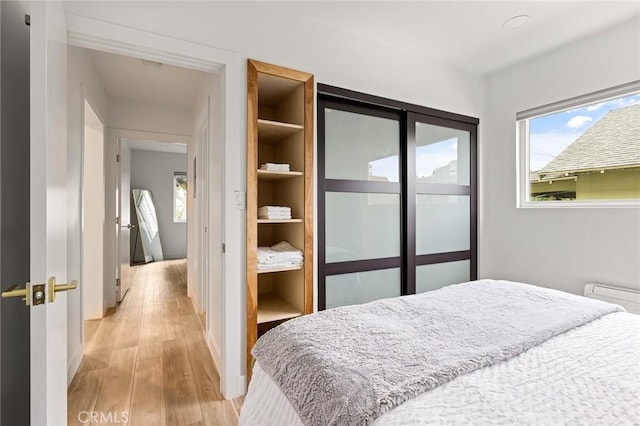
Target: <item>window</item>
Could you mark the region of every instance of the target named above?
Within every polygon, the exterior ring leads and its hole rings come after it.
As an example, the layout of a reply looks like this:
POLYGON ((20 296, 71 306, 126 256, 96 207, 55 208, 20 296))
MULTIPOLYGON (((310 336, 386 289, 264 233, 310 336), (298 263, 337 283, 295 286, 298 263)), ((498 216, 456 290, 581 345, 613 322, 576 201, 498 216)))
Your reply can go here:
POLYGON ((640 199, 640 81, 556 103, 517 114, 520 164, 519 176, 520 206, 555 206, 636 205, 640 199))
POLYGON ((187 218, 187 178, 186 173, 180 172, 175 172, 173 178, 173 220, 175 223, 186 222, 187 218))

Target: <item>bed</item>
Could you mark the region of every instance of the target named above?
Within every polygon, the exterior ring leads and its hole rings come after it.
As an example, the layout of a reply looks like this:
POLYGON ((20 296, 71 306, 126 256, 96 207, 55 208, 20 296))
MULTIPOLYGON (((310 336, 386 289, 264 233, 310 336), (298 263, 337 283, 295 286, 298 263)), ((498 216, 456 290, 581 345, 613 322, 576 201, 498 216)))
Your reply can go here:
POLYGON ((289 321, 265 334, 254 347, 255 362, 251 381, 240 415, 240 425, 333 425, 513 424, 640 424, 640 316, 625 312, 620 306, 561 292, 508 281, 481 280, 447 287, 433 292, 329 310, 289 321))

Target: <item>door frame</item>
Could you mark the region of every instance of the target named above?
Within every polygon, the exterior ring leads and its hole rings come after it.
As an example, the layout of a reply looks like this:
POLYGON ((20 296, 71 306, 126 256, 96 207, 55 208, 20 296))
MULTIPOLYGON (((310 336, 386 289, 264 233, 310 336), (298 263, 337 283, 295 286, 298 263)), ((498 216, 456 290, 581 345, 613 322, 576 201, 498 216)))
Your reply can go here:
POLYGON ((246 66, 242 57, 237 53, 202 44, 190 42, 77 15, 70 14, 66 16, 69 45, 151 60, 206 72, 217 72, 221 74, 220 91, 220 104, 221 118, 215 141, 223 147, 223 236, 226 252, 223 256, 222 285, 222 342, 220 366, 221 390, 225 398, 232 398, 244 394, 246 389, 246 378, 243 341, 240 337, 244 335, 243 306, 245 282, 244 260, 245 220, 244 208, 246 164, 243 157, 246 136, 243 124, 246 119, 246 111, 240 103, 246 96, 246 87, 241 83, 246 72, 246 66))

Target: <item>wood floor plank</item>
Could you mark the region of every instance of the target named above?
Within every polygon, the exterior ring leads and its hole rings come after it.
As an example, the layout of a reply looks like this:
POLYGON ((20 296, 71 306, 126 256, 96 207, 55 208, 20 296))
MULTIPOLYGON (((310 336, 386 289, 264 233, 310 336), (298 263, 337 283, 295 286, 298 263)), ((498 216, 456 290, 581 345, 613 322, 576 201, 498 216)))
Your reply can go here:
POLYGON ((68 425, 81 425, 86 424, 88 413, 94 411, 95 406, 105 373, 106 369, 103 368, 76 374, 68 389, 68 410, 67 408, 68 425))
POLYGON ((95 319, 93 320, 88 320, 84 321, 84 337, 83 341, 85 344, 91 341, 95 336, 97 332, 100 325, 101 319, 95 319))
POLYGON ((183 338, 178 338, 173 340, 163 341, 163 360, 164 388, 166 408, 166 414, 167 424, 172 425, 189 425, 202 420, 202 414, 186 345, 183 338))
POLYGON ((126 313, 123 319, 123 323, 119 330, 119 332, 114 341, 114 348, 118 349, 122 348, 138 346, 138 341, 140 333, 142 314, 142 305, 140 305, 140 309, 131 310, 126 313))
POLYGON ((136 366, 129 421, 129 425, 139 426, 155 425, 160 426, 165 425, 164 385, 163 372, 163 364, 162 357, 158 357, 139 361, 136 366))
MULTIPOLYGON (((109 366, 106 370, 104 378, 95 407, 95 411, 103 413, 113 413, 113 420, 117 420, 115 414, 129 413, 136 357, 137 347, 114 350, 112 353, 109 366)), ((117 424, 115 421, 111 424, 117 424)), ((109 424, 111 423, 100 423, 103 424, 109 424)))
POLYGON ((78 410, 99 411, 110 417, 115 424, 126 424, 122 411, 127 411, 129 424, 177 426, 185 425, 236 425, 238 420, 237 407, 232 401, 223 401, 219 387, 220 379, 207 348, 204 329, 186 290, 186 260, 165 261, 135 266, 131 289, 117 309, 110 309, 105 317, 88 333, 94 336, 85 346, 85 353, 77 374, 69 388, 69 423, 74 424, 78 410))
POLYGON ((217 424, 223 412, 219 403, 223 399, 219 387, 219 378, 207 347, 198 349, 189 352, 189 356, 201 409, 203 418, 205 424, 217 424))
POLYGON ((104 344, 100 345, 94 345, 94 342, 90 342, 85 350, 83 358, 78 369, 77 373, 84 373, 92 370, 108 368, 112 350, 112 346, 104 344))

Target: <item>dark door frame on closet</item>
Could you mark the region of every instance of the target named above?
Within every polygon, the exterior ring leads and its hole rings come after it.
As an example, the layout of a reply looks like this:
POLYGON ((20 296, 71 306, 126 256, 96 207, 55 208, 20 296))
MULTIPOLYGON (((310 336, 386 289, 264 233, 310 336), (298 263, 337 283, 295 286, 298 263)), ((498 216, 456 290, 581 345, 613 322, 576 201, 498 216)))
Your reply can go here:
POLYGON ((318 99, 317 117, 318 147, 317 157, 318 167, 318 310, 326 309, 326 277, 341 274, 400 268, 401 295, 414 294, 416 290, 415 274, 416 266, 464 260, 470 260, 470 279, 477 279, 477 125, 480 121, 476 118, 393 100, 318 83, 317 87, 318 99), (400 123, 399 146, 399 168, 400 182, 373 182, 352 180, 326 179, 325 168, 325 108, 335 108, 340 110, 396 120, 400 123), (383 193, 400 195, 400 256, 331 263, 326 264, 326 192, 383 193), (470 195, 470 250, 422 255, 416 255, 415 232, 416 228, 415 201, 410 202, 409 198, 421 194, 470 195), (415 122, 425 123, 468 131, 470 136, 470 185, 440 184, 416 184, 415 161, 415 122))

